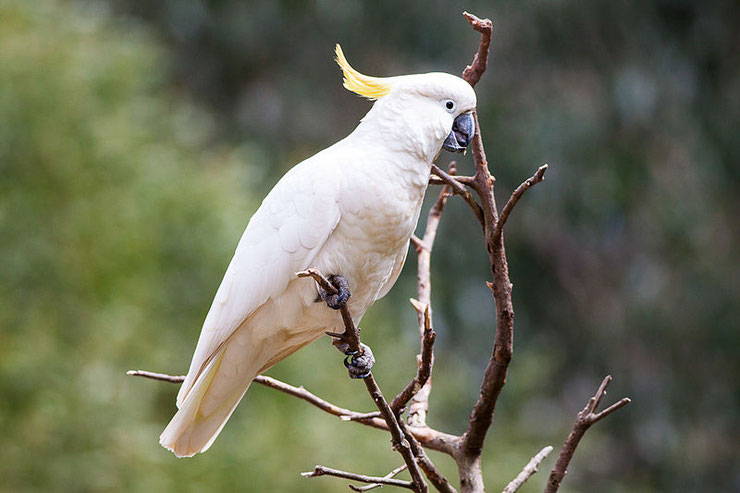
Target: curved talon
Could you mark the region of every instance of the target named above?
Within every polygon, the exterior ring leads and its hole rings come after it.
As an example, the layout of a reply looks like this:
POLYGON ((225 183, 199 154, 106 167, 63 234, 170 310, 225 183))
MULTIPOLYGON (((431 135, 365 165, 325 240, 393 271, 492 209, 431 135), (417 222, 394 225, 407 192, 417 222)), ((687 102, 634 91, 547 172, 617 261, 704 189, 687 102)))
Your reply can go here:
POLYGON ((340 275, 333 275, 328 277, 328 279, 337 290, 337 294, 329 294, 319 286, 319 295, 321 299, 325 301, 328 306, 334 310, 338 310, 345 306, 351 295, 348 283, 345 278, 340 275))
POLYGON ((338 351, 348 356, 352 356, 358 353, 349 349, 349 344, 344 340, 339 338, 335 338, 332 343, 336 347, 338 351))
POLYGON ((372 352, 368 346, 364 344, 361 344, 361 350, 355 354, 346 356, 343 362, 346 368, 348 369, 350 378, 357 379, 363 379, 369 376, 372 368, 375 362, 375 359, 372 352))

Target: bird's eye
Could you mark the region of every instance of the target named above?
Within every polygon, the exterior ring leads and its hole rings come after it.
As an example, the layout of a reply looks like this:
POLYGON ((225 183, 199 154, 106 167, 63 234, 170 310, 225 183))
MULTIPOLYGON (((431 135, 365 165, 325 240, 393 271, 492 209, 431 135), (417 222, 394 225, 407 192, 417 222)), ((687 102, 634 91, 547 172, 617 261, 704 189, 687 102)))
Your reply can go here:
POLYGON ((447 100, 445 103, 446 108, 451 111, 452 110, 455 108, 455 103, 451 100, 447 100))

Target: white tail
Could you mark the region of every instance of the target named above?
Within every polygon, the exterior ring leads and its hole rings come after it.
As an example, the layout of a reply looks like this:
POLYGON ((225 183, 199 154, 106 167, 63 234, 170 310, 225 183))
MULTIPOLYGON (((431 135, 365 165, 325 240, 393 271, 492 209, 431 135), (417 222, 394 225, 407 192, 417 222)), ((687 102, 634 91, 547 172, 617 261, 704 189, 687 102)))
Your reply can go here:
POLYGON ((203 369, 193 365, 178 395, 178 411, 160 436, 160 444, 179 457, 189 457, 208 449, 217 437, 256 376, 276 363, 322 335, 324 328, 291 334, 284 326, 273 326, 259 325, 259 317, 250 317, 211 357, 203 369), (192 380, 192 386, 187 388, 192 380))
POLYGON ((230 356, 227 345, 206 367, 197 378, 175 415, 160 436, 160 444, 179 457, 189 457, 208 449, 217 437, 250 385, 256 374, 256 370, 245 368, 243 360, 239 366, 230 356))

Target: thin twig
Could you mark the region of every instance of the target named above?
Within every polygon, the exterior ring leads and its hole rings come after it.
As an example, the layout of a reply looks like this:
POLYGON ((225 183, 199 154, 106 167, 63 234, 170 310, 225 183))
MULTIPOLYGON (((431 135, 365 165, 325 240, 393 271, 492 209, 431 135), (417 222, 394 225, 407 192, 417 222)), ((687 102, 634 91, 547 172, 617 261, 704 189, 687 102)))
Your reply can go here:
MULTIPOLYGON (((296 387, 271 377, 263 375, 256 376, 254 382, 271 388, 306 401, 321 410, 339 418, 340 420, 357 422, 364 425, 381 430, 388 431, 388 426, 377 411, 372 413, 361 413, 337 406, 317 396, 303 387, 296 387)), ((449 454, 459 437, 440 432, 428 427, 410 428, 410 430, 414 437, 425 447, 441 452, 449 454)), ((181 383, 186 376, 175 376, 141 370, 131 370, 126 374, 172 383, 181 383)))
MULTIPOLYGON (((271 377, 264 375, 255 376, 254 382, 280 391, 306 401, 312 404, 316 407, 345 421, 354 421, 367 422, 366 424, 372 425, 371 421, 381 416, 379 412, 367 413, 361 413, 342 408, 320 398, 303 387, 296 387, 271 377)), ((172 383, 180 383, 184 381, 185 376, 175 376, 141 370, 129 370, 126 375, 137 376, 172 383)), ((387 429, 386 427, 380 426, 375 426, 376 428, 387 429)))
POLYGON ((185 380, 186 376, 185 375, 177 376, 170 375, 161 373, 157 373, 144 370, 129 370, 126 375, 133 376, 137 376, 155 380, 167 382, 172 383, 181 383, 185 380))
MULTIPOLYGON (((392 438, 393 448, 400 453, 408 467, 412 480, 414 490, 423 493, 428 490, 414 457, 399 425, 396 416, 390 408, 371 372, 363 380, 370 395, 386 423, 392 438)), ((355 348, 360 348, 358 332, 345 304, 340 310, 345 324, 345 334, 354 335, 355 348)), ((311 277, 327 291, 332 292, 329 288, 335 289, 327 279, 316 268, 311 268, 296 274, 300 277, 311 277)))
POLYGON ((424 324, 425 328, 422 337, 422 351, 420 356, 416 375, 396 397, 391 401, 390 406, 394 413, 398 416, 402 408, 405 407, 409 400, 417 394, 424 386, 431 375, 433 351, 436 333, 432 330, 428 304, 424 311, 424 324))
POLYGON ((421 239, 420 239, 415 235, 411 234, 413 235, 410 238, 410 242, 414 247, 414 248, 417 253, 422 249, 424 248, 424 245, 421 239))
MULTIPOLYGON (((453 178, 457 182, 462 185, 470 185, 474 180, 474 176, 455 175, 453 178)), ((445 185, 449 183, 441 178, 441 177, 434 175, 434 169, 432 169, 432 175, 429 179, 429 185, 445 185)), ((439 169, 436 165, 432 165, 439 169)))
POLYGON ((595 412, 601 400, 606 393, 606 388, 612 379, 611 375, 607 375, 603 380, 597 391, 589 400, 585 407, 578 413, 576 421, 571 432, 565 442, 561 450, 557 461, 550 475, 546 486, 545 493, 555 493, 559 489, 560 485, 566 474, 568 466, 580 441, 590 426, 612 413, 631 402, 630 398, 624 398, 598 413, 595 412))
POLYGON ((539 453, 534 456, 517 476, 503 489, 502 493, 514 493, 532 476, 538 471, 538 468, 542 461, 552 452, 553 448, 552 446, 545 446, 539 453))
POLYGON ((473 197, 469 190, 460 182, 458 177, 452 176, 433 164, 431 170, 444 184, 449 185, 452 191, 463 198, 470 207, 482 227, 484 226, 483 213, 481 207, 473 197))
POLYGON ((413 490, 416 488, 412 482, 397 479, 381 477, 376 477, 358 474, 330 468, 320 465, 316 465, 313 471, 301 473, 301 476, 309 478, 318 477, 327 475, 372 484, 380 484, 400 487, 413 490))
POLYGON ((327 293, 332 294, 336 294, 339 292, 336 288, 318 269, 314 268, 310 268, 303 271, 297 272, 296 275, 298 277, 312 277, 327 293))
MULTIPOLYGON (((373 489, 382 487, 383 485, 380 483, 373 483, 368 485, 360 487, 349 484, 349 488, 354 491, 359 492, 369 491, 373 489)), ((390 479, 394 477, 401 472, 407 469, 407 466, 404 464, 391 471, 382 478, 386 479, 390 479)))
POLYGON ((537 172, 516 188, 503 208, 494 230, 494 237, 498 237, 502 234, 503 228, 512 210, 522 195, 530 188, 544 180, 544 175, 548 168, 547 163, 538 168, 537 172))

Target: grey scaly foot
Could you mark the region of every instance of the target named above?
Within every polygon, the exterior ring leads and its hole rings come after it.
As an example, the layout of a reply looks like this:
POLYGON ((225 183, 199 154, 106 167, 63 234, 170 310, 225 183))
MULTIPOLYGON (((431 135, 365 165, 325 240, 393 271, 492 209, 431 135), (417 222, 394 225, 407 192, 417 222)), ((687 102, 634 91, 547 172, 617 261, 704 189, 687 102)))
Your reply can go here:
POLYGON ((343 276, 339 275, 332 275, 328 277, 329 282, 338 290, 337 294, 329 294, 324 289, 319 286, 319 296, 331 309, 338 310, 345 306, 351 295, 349 284, 343 276))
POLYGON ((349 355, 344 360, 344 364, 348 370, 350 378, 357 379, 363 379, 369 376, 372 368, 375 362, 374 356, 371 350, 367 345, 360 343, 360 350, 357 352, 344 352, 349 355))

